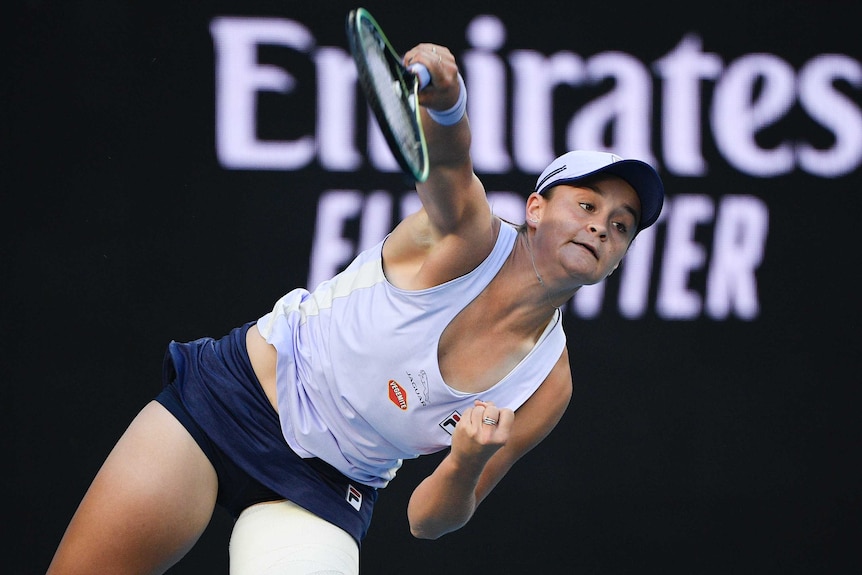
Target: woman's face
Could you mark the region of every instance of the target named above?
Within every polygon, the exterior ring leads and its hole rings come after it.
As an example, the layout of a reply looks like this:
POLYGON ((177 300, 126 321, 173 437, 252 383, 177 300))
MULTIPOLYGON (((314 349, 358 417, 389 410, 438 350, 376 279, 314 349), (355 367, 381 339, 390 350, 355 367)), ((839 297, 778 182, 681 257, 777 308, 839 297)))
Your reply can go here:
POLYGON ((539 220, 536 238, 546 259, 552 252, 557 254, 556 268, 552 268, 555 277, 562 278, 568 276, 583 285, 595 284, 608 276, 619 264, 636 234, 641 214, 640 200, 634 190, 626 181, 614 176, 606 176, 593 180, 556 186, 551 194, 535 207, 539 212, 530 216, 539 220))

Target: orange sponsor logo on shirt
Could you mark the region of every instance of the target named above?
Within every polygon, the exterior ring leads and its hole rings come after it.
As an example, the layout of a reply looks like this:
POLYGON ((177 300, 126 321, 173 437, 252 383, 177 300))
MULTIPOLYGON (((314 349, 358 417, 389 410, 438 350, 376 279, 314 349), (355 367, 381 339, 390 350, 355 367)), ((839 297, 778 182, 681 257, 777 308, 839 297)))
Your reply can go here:
POLYGON ((389 399, 402 410, 408 410, 406 391, 394 380, 389 380, 389 399))

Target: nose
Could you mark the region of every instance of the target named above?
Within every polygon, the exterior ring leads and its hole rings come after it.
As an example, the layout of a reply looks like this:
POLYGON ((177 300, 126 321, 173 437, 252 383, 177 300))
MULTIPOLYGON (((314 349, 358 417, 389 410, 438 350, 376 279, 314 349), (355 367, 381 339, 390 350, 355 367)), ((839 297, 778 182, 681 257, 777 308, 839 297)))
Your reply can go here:
POLYGON ((588 227, 591 233, 598 235, 601 240, 607 238, 607 227, 599 223, 591 223, 588 227))

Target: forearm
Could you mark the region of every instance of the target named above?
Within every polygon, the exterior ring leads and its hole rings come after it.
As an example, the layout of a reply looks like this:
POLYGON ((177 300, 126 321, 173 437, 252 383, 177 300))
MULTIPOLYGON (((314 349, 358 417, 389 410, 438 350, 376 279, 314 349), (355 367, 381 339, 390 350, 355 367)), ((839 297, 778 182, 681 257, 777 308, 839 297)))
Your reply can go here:
POLYGON ((441 233, 458 229, 461 224, 469 221, 471 226, 476 225, 470 216, 480 213, 484 215, 487 210, 484 190, 474 173, 469 151, 471 138, 468 117, 464 117, 456 124, 449 126, 439 125, 423 110, 431 169, 427 180, 423 183, 417 183, 416 189, 428 214, 441 233))
POLYGON ((462 166, 469 164, 471 140, 471 134, 468 120, 466 114, 467 90, 461 75, 457 74, 456 88, 457 100, 451 107, 445 110, 439 110, 422 107, 422 120, 429 151, 429 156, 432 166, 451 165, 462 166))
POLYGON ((429 153, 429 157, 432 167, 450 165, 459 166, 470 165, 470 149, 472 138, 467 115, 463 116, 456 124, 446 126, 439 124, 432 119, 427 110, 422 109, 422 121, 429 153))
POLYGON ((469 521, 477 506, 476 489, 482 470, 481 466, 460 462, 450 453, 441 463, 434 472, 419 484, 411 496, 408 506, 408 518, 412 535, 422 539, 436 539, 445 534, 459 529, 469 521))

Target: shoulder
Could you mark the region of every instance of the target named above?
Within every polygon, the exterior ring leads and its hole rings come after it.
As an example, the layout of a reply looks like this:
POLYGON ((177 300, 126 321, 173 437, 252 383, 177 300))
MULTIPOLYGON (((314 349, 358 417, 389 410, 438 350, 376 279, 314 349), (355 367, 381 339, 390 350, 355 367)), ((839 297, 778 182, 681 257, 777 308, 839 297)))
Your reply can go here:
POLYGON ((425 208, 405 218, 392 232, 383 247, 382 259, 387 279, 396 286, 405 289, 424 289, 436 286, 466 274, 473 270, 489 256, 495 247, 502 221, 491 213, 490 208, 486 201, 484 211, 469 220, 472 224, 444 233, 435 225, 425 208))

